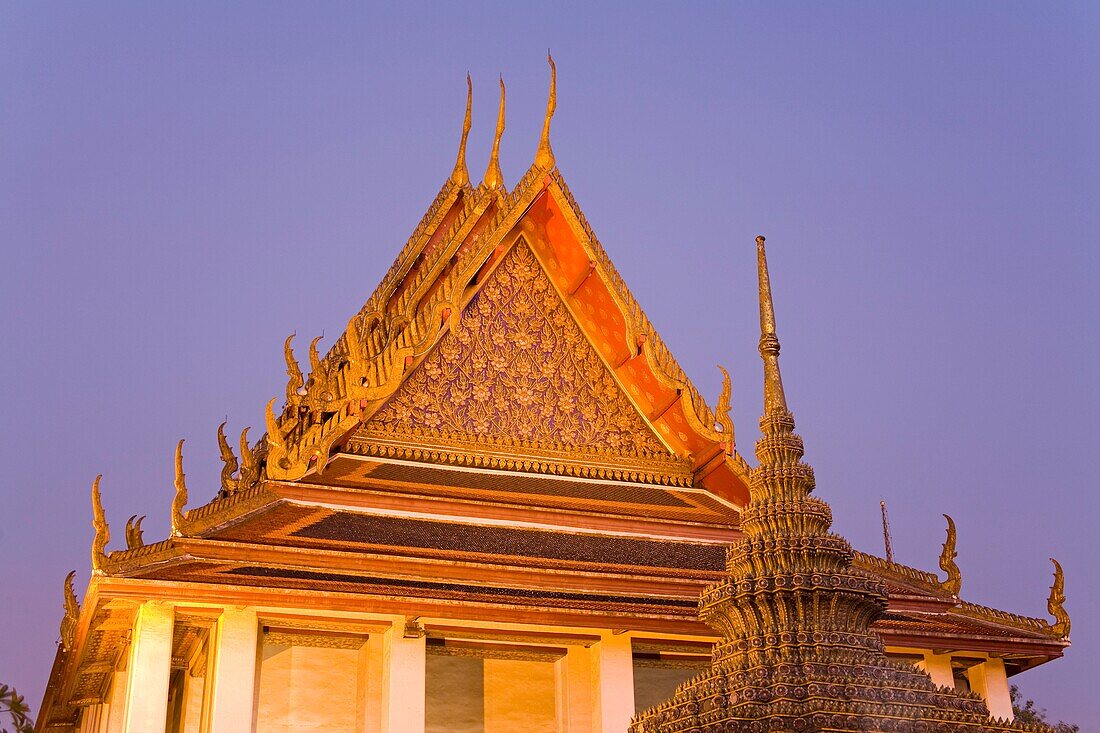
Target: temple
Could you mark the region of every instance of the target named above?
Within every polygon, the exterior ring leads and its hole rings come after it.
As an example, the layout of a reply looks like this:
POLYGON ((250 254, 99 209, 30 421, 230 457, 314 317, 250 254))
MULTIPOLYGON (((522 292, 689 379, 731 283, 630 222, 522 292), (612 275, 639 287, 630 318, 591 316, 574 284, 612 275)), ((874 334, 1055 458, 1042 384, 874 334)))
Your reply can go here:
POLYGON ((858 552, 829 530, 830 508, 817 494, 783 391, 764 238, 757 239, 765 388, 755 467, 737 452, 728 376, 713 408, 677 363, 616 271, 563 180, 549 142, 557 81, 551 59, 551 88, 535 163, 509 191, 500 170, 499 145, 505 126, 504 80, 490 162, 479 186, 472 185, 466 162, 472 84, 455 167, 382 281, 323 356, 316 338, 308 344, 308 373, 298 364, 293 337, 285 341, 286 391, 266 406, 266 433, 253 444, 245 427, 233 448, 222 424, 215 433, 223 459, 220 486, 203 489, 203 505, 184 474, 184 441, 177 444, 175 490, 165 489, 171 536, 148 544, 135 515, 114 547, 99 497, 110 482, 93 483, 92 576, 81 600, 66 577, 60 640, 35 730, 92 733, 288 733, 317 729, 335 733, 653 733, 671 731, 991 731, 1028 729, 1011 722, 1008 677, 1063 655, 1070 634, 1060 566, 1047 603, 1052 620, 1021 616, 963 601, 951 519, 938 575, 858 552))

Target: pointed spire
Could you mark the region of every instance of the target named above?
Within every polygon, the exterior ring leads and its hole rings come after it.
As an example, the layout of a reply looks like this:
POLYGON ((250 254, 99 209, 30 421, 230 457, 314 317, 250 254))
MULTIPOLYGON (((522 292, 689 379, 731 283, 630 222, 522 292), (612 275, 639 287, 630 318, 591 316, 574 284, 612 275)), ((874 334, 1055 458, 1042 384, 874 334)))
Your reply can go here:
POLYGON ((501 93, 497 125, 490 158, 488 166, 482 183, 490 189, 497 189, 503 187, 504 183, 499 158, 499 151, 501 139, 505 128, 505 85, 501 75, 500 80, 500 87, 501 93))
POLYGON ((186 513, 184 509, 188 500, 188 492, 185 481, 185 475, 183 471, 183 457, 182 450, 185 439, 180 439, 177 445, 175 453, 175 479, 174 483, 175 491, 171 509, 171 531, 173 536, 183 536, 182 527, 186 519, 186 513))
POLYGON ((92 549, 92 567, 95 574, 102 574, 106 561, 105 549, 110 539, 110 532, 103 508, 99 486, 102 478, 101 474, 95 478, 92 488, 93 527, 95 531, 92 549))
POLYGON ((780 344, 776 334, 776 324, 765 247, 765 236, 756 236, 758 263, 759 301, 761 328, 761 335, 759 349, 764 365, 764 412, 766 416, 787 414, 788 410, 779 367, 780 344))
POLYGON ((556 110, 557 99, 556 84, 556 66, 548 48, 547 59, 551 69, 551 80, 546 115, 538 149, 535 159, 535 165, 544 170, 551 170, 555 164, 555 158, 550 145, 550 130, 551 120, 556 110))
POLYGON ((452 183, 460 187, 469 185, 469 174, 466 159, 466 148, 468 136, 471 129, 472 95, 472 78, 467 72, 467 95, 466 108, 456 163, 451 176, 452 183))
POLYGON ((947 524, 947 536, 942 549, 939 563, 941 568, 948 576, 946 580, 940 583, 942 588, 954 596, 958 596, 961 590, 961 571, 955 560, 958 554, 956 550, 957 535, 954 521, 949 515, 944 514, 947 524))

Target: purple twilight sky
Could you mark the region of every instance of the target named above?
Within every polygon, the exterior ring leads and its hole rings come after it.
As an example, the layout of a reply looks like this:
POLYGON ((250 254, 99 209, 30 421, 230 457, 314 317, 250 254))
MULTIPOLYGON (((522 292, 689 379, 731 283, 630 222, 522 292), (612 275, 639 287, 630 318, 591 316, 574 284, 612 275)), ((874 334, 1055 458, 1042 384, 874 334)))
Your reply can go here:
POLYGON ((879 497, 888 500, 898 561, 935 571, 947 512, 958 522, 964 598, 1022 614, 1044 616, 1052 554, 1064 564, 1074 643, 1064 658, 1015 679, 1053 716, 1100 729, 1095 664, 1100 655, 1095 414, 1098 408, 1100 228, 1100 5, 1093 3, 570 4, 455 3, 384 10, 359 3, 26 3, 0 7, 0 377, 3 382, 0 681, 16 685, 37 708, 54 652, 65 573, 77 568, 79 593, 89 577, 90 480, 102 471, 105 506, 118 549, 126 516, 144 512, 149 542, 167 534, 174 443, 183 436, 193 506, 213 496, 218 475, 215 425, 262 433, 262 407, 283 390, 282 338, 339 332, 381 278, 454 163, 469 68, 476 84, 469 167, 476 181, 484 170, 495 114, 497 72, 508 82, 508 127, 501 152, 506 181, 513 184, 533 158, 545 105, 548 46, 559 64, 559 105, 552 138, 559 165, 613 260, 691 377, 714 400, 722 361, 732 372, 739 448, 750 456, 761 408, 753 237, 767 234, 788 395, 837 530, 862 549, 881 553, 879 497))

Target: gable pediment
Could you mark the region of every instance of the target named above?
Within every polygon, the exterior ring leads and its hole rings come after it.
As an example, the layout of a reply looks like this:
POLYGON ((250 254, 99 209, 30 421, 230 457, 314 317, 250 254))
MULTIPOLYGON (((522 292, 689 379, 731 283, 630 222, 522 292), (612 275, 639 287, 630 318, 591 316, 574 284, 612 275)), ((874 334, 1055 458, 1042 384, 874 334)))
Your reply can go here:
POLYGON ((654 433, 582 330, 526 241, 520 236, 502 258, 452 326, 391 397, 364 425, 359 435, 405 439, 413 443, 430 437, 434 442, 510 451, 518 456, 571 454, 614 464, 677 464, 681 462, 654 433))

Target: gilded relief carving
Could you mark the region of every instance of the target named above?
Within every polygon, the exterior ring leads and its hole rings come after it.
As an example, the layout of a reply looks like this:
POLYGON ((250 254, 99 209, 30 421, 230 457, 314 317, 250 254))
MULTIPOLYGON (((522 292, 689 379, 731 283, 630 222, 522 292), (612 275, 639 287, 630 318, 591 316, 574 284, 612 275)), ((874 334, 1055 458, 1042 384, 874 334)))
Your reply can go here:
POLYGON ((373 419, 371 427, 388 432, 423 430, 436 434, 485 437, 533 447, 578 446, 595 453, 623 456, 653 457, 669 455, 620 388, 567 309, 525 241, 516 244, 477 296, 470 302, 456 327, 442 338, 437 347, 373 419))

